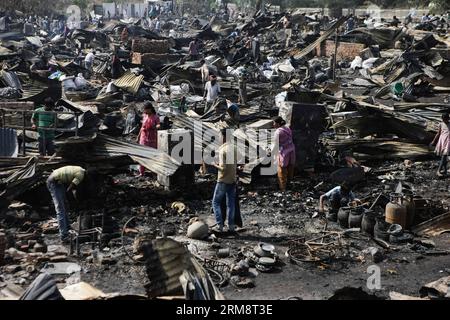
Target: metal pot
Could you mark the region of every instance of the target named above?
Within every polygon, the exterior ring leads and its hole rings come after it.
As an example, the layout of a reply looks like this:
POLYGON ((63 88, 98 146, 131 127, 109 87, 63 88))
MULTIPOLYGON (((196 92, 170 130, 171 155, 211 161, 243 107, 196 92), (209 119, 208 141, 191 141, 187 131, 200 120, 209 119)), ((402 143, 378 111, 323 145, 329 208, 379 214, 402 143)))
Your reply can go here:
POLYGON ((230 248, 223 248, 218 250, 217 255, 220 258, 225 258, 229 256, 230 254, 230 248))
POLYGON ((369 210, 364 213, 361 224, 361 231, 372 236, 374 235, 374 229, 376 222, 376 218, 375 220, 376 214, 376 213, 372 211, 369 210))
POLYGON ((351 208, 349 207, 341 207, 338 212, 337 219, 337 220, 342 228, 348 228, 349 215, 351 211, 351 208))
POLYGON ((405 190, 404 195, 403 202, 406 208, 406 216, 405 229, 409 229, 413 226, 415 218, 415 211, 414 196, 412 192, 406 191, 405 190))
POLYGON ((385 241, 389 241, 389 237, 390 235, 387 231, 388 227, 389 229, 390 224, 382 220, 383 219, 376 218, 376 223, 374 229, 374 237, 385 241))
POLYGON ((264 243, 258 243, 258 245, 256 245, 254 249, 254 253, 259 257, 273 257, 275 248, 273 245, 264 243))
POLYGON ((360 209, 354 209, 356 210, 351 210, 348 217, 348 227, 351 228, 360 228, 361 226, 363 215, 363 211, 360 209))

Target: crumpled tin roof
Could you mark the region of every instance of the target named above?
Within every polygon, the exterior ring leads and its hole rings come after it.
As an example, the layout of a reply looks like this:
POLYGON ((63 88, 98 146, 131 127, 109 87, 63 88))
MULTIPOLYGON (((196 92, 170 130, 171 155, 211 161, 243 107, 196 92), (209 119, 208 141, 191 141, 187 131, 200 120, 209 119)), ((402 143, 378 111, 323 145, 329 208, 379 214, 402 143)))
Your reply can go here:
POLYGON ((114 85, 118 87, 131 93, 135 94, 138 92, 139 88, 144 80, 144 76, 143 75, 137 76, 131 72, 127 72, 121 77, 113 82, 114 85))

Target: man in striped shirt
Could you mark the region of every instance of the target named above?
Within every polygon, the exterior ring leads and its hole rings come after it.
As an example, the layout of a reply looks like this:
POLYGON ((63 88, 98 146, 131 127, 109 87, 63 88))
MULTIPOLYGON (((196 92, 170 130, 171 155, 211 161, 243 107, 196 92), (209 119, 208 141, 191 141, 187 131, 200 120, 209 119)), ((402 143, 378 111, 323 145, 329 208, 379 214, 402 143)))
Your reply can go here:
POLYGON ((32 116, 31 123, 32 121, 32 128, 38 130, 39 152, 41 156, 51 156, 54 154, 55 150, 54 140, 55 136, 55 132, 53 128, 55 128, 55 124, 56 114, 50 113, 46 113, 54 110, 54 102, 52 98, 49 97, 44 100, 44 105, 36 109, 32 116))

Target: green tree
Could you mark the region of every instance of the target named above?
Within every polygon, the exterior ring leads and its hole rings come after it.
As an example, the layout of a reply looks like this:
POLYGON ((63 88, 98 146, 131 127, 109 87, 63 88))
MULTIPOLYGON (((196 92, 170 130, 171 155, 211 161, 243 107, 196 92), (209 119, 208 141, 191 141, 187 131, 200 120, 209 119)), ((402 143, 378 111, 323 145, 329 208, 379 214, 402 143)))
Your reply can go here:
POLYGON ((73 0, 73 4, 78 6, 79 8, 83 10, 87 8, 89 3, 89 0, 73 0))
POLYGON ((450 8, 450 2, 447 0, 432 0, 431 3, 433 5, 434 9, 433 11, 436 11, 436 13, 442 13, 442 11, 449 10, 450 8))

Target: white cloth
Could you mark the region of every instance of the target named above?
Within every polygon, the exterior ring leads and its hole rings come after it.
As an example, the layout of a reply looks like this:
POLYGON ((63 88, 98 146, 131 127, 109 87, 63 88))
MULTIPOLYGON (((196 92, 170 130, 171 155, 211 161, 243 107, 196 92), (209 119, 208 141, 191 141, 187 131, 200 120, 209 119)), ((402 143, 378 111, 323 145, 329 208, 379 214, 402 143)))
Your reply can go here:
POLYGON ((86 87, 88 84, 86 80, 80 72, 77 77, 76 77, 74 81, 78 89, 80 89, 86 87))
POLYGON ((211 81, 208 81, 205 85, 205 91, 207 91, 207 95, 206 98, 207 102, 211 102, 215 100, 218 96, 220 92, 221 92, 219 83, 217 82, 216 81, 215 85, 211 85, 211 81))
POLYGON ((353 71, 354 70, 357 68, 362 68, 362 63, 363 61, 361 57, 360 56, 356 56, 354 60, 352 62, 350 67, 353 71))

